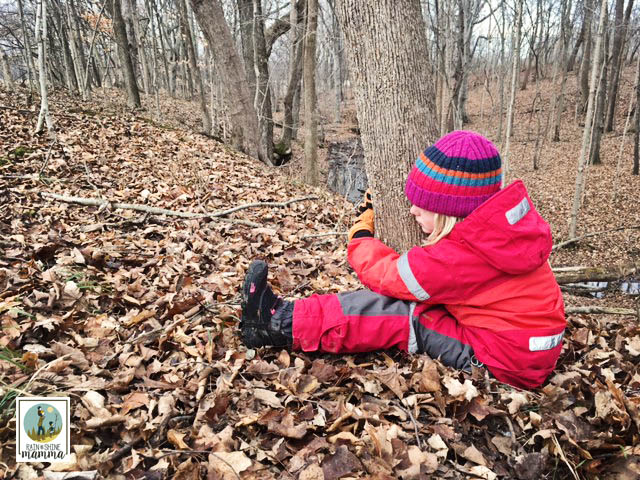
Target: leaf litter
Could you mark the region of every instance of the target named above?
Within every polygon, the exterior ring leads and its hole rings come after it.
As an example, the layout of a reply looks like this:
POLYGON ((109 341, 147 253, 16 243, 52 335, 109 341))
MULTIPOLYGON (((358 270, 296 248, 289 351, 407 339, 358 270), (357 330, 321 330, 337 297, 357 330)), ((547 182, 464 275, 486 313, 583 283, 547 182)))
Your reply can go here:
MULTIPOLYGON (((176 127, 160 127, 138 115, 104 111, 94 115, 73 100, 54 93, 51 106, 59 126, 58 141, 30 135, 35 109, 25 110, 26 94, 0 91, 1 116, 0 209, 0 380, 0 461, 9 475, 35 479, 43 471, 95 471, 104 478, 321 479, 356 478, 507 478, 536 479, 552 473, 557 478, 596 478, 606 473, 632 479, 640 457, 640 328, 634 316, 571 315, 559 367, 541 389, 526 393, 497 382, 479 368, 469 375, 450 369, 427 357, 392 352, 337 356, 273 350, 245 350, 236 334, 239 309, 238 289, 249 261, 260 257, 271 263, 270 280, 278 293, 290 297, 346 291, 361 287, 346 261, 346 245, 342 236, 308 237, 304 236, 346 230, 354 208, 341 198, 256 163, 207 138, 176 127), (13 402, 17 394, 70 396, 73 455, 69 464, 15 464, 15 423, 13 402), (102 206, 82 206, 43 199, 42 192, 128 203, 196 213, 219 211, 254 202, 280 202, 316 194, 319 198, 282 207, 252 207, 229 214, 227 218, 254 221, 260 228, 221 222, 211 218, 181 219, 102 206)), ((514 169, 531 187, 533 197, 559 238, 566 237, 567 206, 573 187, 559 178, 566 165, 546 158, 545 170, 532 171, 526 163, 531 147, 524 139, 529 132, 524 127, 513 147, 514 169)), ((551 261, 556 265, 599 265, 626 256, 637 259, 637 248, 618 239, 638 239, 635 232, 623 231, 554 252, 551 261)), ((595 215, 591 206, 582 215, 581 228, 595 232, 613 224, 608 210, 595 215)), ((605 201, 607 171, 590 172, 588 201, 605 201)), ((634 184, 623 176, 618 202, 630 202, 634 184)), ((612 213, 630 225, 637 220, 637 212, 622 208, 612 213)), ((567 304, 597 304, 597 299, 566 295, 567 304)), ((632 297, 613 296, 616 307, 633 305, 632 297)), ((551 149, 575 149, 575 139, 569 144, 547 146, 551 149)), ((615 150, 605 137, 603 149, 615 150)))

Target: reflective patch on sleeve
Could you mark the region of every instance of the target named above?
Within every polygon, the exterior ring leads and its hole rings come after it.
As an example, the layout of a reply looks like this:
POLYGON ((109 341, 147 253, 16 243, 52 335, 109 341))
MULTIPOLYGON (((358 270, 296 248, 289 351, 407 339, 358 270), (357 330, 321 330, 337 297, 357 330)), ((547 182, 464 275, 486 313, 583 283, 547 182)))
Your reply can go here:
POLYGON ((430 298, 430 295, 424 290, 415 277, 410 267, 408 257, 408 251, 400 257, 397 262, 397 266, 398 272, 405 285, 411 294, 413 294, 418 300, 424 301, 430 298))
POLYGON ((529 350, 533 352, 534 351, 540 351, 549 350, 554 348, 559 345, 562 341, 564 331, 558 334, 549 336, 531 337, 529 339, 529 350))
MULTIPOLYGON (((418 346, 415 329, 413 314, 416 306, 415 302, 410 303, 410 309, 408 318, 410 330, 409 329, 408 350, 409 353, 413 354, 418 352, 418 346)), ((415 320, 418 321, 418 319, 415 320)))
POLYGON ((530 211, 531 207, 527 198, 525 197, 514 207, 509 210, 505 213, 507 219, 510 225, 513 225, 517 223, 530 211))

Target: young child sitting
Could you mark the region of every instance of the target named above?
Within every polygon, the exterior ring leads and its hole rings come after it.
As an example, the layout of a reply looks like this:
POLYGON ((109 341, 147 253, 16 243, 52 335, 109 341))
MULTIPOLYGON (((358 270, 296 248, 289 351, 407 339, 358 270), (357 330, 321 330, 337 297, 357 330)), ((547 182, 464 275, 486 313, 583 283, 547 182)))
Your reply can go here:
POLYGON ((522 388, 534 388, 540 385, 554 369, 562 347, 562 338, 566 323, 561 293, 547 260, 552 246, 550 227, 536 211, 522 181, 517 181, 501 190, 501 159, 495 146, 483 136, 471 131, 454 131, 439 140, 420 155, 406 182, 405 193, 412 205, 410 211, 427 236, 424 246, 415 246, 401 256, 374 236, 373 211, 370 201, 349 233, 348 260, 367 290, 339 294, 317 295, 291 302, 276 296, 267 283, 268 266, 264 261, 254 261, 249 267, 242 290, 243 297, 241 331, 243 342, 249 349, 267 346, 286 347, 309 352, 354 353, 396 347, 411 353, 425 353, 448 366, 469 371, 472 365, 484 366, 500 381, 522 388))

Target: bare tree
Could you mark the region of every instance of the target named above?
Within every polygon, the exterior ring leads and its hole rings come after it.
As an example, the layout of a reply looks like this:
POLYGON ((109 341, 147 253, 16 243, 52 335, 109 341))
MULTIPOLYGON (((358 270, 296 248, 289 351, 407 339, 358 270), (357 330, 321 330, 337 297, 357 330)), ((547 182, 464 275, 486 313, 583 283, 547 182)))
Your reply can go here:
POLYGON ((317 185, 319 180, 318 175, 317 155, 318 131, 318 118, 315 74, 316 76, 316 41, 318 6, 317 0, 307 0, 306 31, 304 45, 304 60, 303 71, 305 114, 304 120, 305 122, 305 139, 304 143, 305 165, 305 180, 312 185, 317 185))
POLYGON ((38 64, 40 87, 41 102, 39 115, 35 132, 39 134, 42 130, 45 122, 49 132, 52 133, 54 129, 54 125, 49 112, 47 80, 47 73, 46 69, 47 63, 47 48, 46 44, 47 34, 47 0, 39 0, 37 7, 36 32, 36 43, 38 47, 38 64))
POLYGON ((113 29, 115 38, 118 45, 118 55, 122 66, 127 95, 127 103, 130 108, 140 108, 141 102, 135 75, 135 71, 129 45, 124 19, 122 15, 121 4, 121 0, 108 0, 107 9, 111 14, 113 21, 113 29))
POLYGON ((3 81, 6 88, 10 90, 13 89, 14 85, 10 67, 6 53, 0 49, 0 61, 2 68, 3 81))
POLYGON ((502 149, 503 167, 503 183, 507 182, 509 171, 509 158, 510 140, 512 132, 515 100, 518 84, 520 49, 523 6, 523 0, 516 0, 516 24, 513 36, 512 72, 511 81, 510 99, 507 111, 507 124, 504 145, 502 149))
POLYGON ((595 104, 595 100, 599 70, 599 60, 604 33, 604 24, 607 11, 607 0, 601 0, 600 18, 597 32, 595 49, 590 78, 590 88, 587 103, 587 108, 583 133, 581 153, 578 162, 578 169, 576 179, 573 204, 570 217, 569 238, 576 238, 577 222, 584 185, 584 177, 585 165, 589 156, 589 152, 591 132, 591 126, 593 121, 595 104))
POLYGON ((212 51, 220 78, 225 99, 232 125, 232 143, 235 148, 266 163, 271 165, 271 158, 261 149, 256 111, 255 111, 243 65, 235 47, 235 43, 225 19, 223 10, 219 0, 190 0, 191 5, 201 29, 211 46, 217 46, 212 51))
POLYGON ((385 243, 400 251, 420 243, 421 235, 418 226, 411 220, 406 199, 403 193, 406 177, 418 153, 437 138, 438 130, 435 114, 435 97, 432 82, 425 81, 429 74, 426 63, 418 61, 428 49, 423 18, 419 0, 406 1, 400 10, 394 0, 371 2, 365 0, 342 0, 337 3, 338 16, 345 38, 365 156, 367 173, 374 196, 383 208, 376 209, 376 233, 385 243))

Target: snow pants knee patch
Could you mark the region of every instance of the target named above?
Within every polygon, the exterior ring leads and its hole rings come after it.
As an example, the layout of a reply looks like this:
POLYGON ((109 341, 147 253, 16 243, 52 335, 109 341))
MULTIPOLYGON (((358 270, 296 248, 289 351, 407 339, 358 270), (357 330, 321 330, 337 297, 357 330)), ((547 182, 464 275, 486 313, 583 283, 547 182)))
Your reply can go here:
POLYGON ((317 295, 295 302, 293 319, 293 348, 305 351, 321 351, 333 353, 356 353, 396 347, 407 351, 410 326, 411 303, 383 296, 367 290, 359 291, 334 295, 317 295))

